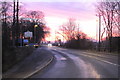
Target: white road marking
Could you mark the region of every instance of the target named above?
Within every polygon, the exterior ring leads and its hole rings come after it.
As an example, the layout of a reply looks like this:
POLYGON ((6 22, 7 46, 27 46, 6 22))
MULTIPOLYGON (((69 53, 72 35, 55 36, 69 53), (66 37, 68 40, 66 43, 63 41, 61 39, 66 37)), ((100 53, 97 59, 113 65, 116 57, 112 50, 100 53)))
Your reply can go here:
MULTIPOLYGON (((96 59, 103 62, 113 65, 118 66, 120 66, 119 64, 112 63, 112 62, 100 59, 93 56, 88 55, 84 54, 79 54, 85 56, 96 59)), ((66 52, 60 51, 58 51, 64 53, 66 52)), ((86 53, 88 52, 84 52, 82 53, 86 53)), ((56 50, 55 48, 54 50, 56 50)))
POLYGON ((79 57, 72 54, 68 54, 67 52, 59 51, 57 52, 60 52, 66 55, 73 60, 76 65, 76 67, 77 65, 80 70, 81 72, 82 70, 82 76, 85 78, 100 78, 100 76, 97 71, 96 71, 94 67, 91 66, 93 65, 88 64, 90 65, 87 64, 81 59, 79 57), (86 71, 87 71, 87 72, 86 73, 86 71))
POLYGON ((62 56, 61 61, 64 61, 68 59, 64 57, 63 57, 62 56))
POLYGON ((79 55, 81 55, 89 57, 94 58, 100 61, 110 64, 117 66, 120 66, 119 64, 112 63, 112 62, 100 59, 89 55, 81 54, 79 55))
MULTIPOLYGON (((103 55, 90 53, 86 52, 81 52, 84 53, 91 54, 92 55, 101 57, 105 58, 109 58, 104 56, 103 55)), ((116 57, 117 59, 119 58, 117 57, 116 57)))

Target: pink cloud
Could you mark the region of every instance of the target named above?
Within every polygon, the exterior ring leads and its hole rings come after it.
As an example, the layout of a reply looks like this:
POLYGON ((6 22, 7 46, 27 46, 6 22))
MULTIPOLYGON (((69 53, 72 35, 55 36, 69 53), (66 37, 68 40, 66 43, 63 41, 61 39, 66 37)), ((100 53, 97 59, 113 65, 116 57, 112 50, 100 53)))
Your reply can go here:
POLYGON ((55 27, 58 27, 69 18, 74 18, 79 21, 77 22, 79 23, 82 30, 91 37, 94 38, 95 38, 96 32, 95 34, 96 30, 96 24, 95 20, 96 22, 95 10, 94 5, 91 3, 68 3, 70 2, 64 3, 54 3, 56 2, 50 3, 48 2, 44 3, 39 2, 37 3, 26 3, 26 9, 29 10, 33 10, 40 11, 44 12, 46 21, 47 21, 47 26, 51 26, 49 27, 53 28, 52 31, 53 32, 52 35, 54 33, 55 29, 58 29, 55 27))
POLYGON ((50 3, 48 2, 44 3, 46 2, 39 2, 37 3, 31 3, 27 4, 26 8, 30 10, 30 9, 33 10, 39 10, 44 12, 45 14, 45 16, 51 16, 62 17, 67 18, 71 17, 75 18, 79 19, 77 18, 84 20, 91 18, 96 14, 94 14, 95 10, 94 12, 94 8, 91 2, 91 4, 89 3, 78 3, 74 2, 76 3, 70 2, 63 2, 65 3, 61 2, 57 3, 59 2, 55 3, 57 2, 50 3))

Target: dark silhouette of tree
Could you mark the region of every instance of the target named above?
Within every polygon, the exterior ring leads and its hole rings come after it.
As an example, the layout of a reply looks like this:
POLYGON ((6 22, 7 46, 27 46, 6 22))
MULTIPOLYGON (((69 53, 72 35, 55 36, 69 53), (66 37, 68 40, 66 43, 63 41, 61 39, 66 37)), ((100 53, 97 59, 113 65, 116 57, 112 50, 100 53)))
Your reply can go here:
MULTIPOLYGON (((119 2, 115 1, 111 2, 112 1, 109 1, 105 2, 99 2, 97 6, 96 5, 97 9, 97 13, 100 14, 104 22, 105 26, 106 26, 104 30, 105 30, 106 30, 107 34, 107 36, 109 39, 109 50, 111 53, 112 49, 112 37, 115 36, 115 33, 118 37, 120 35, 119 32, 120 32, 119 25, 119 17, 120 13, 119 15, 120 4, 120 0, 119 2)), ((101 38, 103 35, 102 33, 102 35, 101 38)), ((102 31, 104 32, 106 31, 102 31)))
POLYGON ((60 27, 61 34, 60 32, 56 32, 59 34, 63 36, 66 40, 65 46, 69 48, 82 49, 91 49, 93 46, 92 40, 91 42, 90 40, 86 38, 88 36, 86 34, 79 30, 79 26, 75 23, 75 19, 69 19, 69 21, 65 24, 60 27))
POLYGON ((31 18, 31 21, 36 23, 39 22, 43 22, 44 20, 44 13, 41 11, 28 11, 26 17, 31 18))
POLYGON ((3 49, 8 48, 10 45, 10 40, 11 30, 11 26, 9 13, 9 9, 11 6, 11 4, 7 2, 0 2, 1 8, 0 7, 1 13, 0 12, 1 16, 2 28, 2 43, 3 49))
POLYGON ((44 13, 40 11, 28 11, 24 17, 22 18, 21 18, 20 22, 21 20, 22 27, 21 28, 22 34, 23 36, 24 32, 29 31, 33 32, 33 37, 31 41, 31 42, 40 43, 40 42, 42 39, 43 37, 44 39, 44 33, 45 35, 44 28, 46 27, 44 21, 44 13))

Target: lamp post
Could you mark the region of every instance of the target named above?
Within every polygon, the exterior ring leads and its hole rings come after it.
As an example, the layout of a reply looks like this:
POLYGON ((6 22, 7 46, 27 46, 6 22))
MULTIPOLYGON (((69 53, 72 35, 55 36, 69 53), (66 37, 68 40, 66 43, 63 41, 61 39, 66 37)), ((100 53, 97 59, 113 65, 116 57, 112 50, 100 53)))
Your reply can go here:
POLYGON ((98 47, 98 51, 100 51, 101 45, 101 14, 100 13, 97 15, 95 15, 99 17, 99 31, 98 29, 99 33, 99 38, 98 47))
POLYGON ((99 13, 99 48, 98 48, 100 52, 101 44, 101 15, 99 13))
POLYGON ((34 43, 36 43, 36 27, 38 27, 38 25, 34 25, 34 43))

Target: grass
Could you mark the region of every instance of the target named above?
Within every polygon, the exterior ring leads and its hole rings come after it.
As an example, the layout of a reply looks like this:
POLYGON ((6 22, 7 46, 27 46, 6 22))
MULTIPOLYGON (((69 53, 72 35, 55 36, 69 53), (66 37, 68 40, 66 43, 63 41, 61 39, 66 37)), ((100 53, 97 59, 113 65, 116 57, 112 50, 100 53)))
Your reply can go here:
POLYGON ((5 72, 13 66, 21 61, 26 57, 28 56, 33 52, 34 48, 32 47, 19 47, 15 48, 9 48, 4 51, 3 50, 2 57, 2 72, 5 72))
POLYGON ((120 54, 120 53, 119 53, 116 51, 113 52, 103 51, 91 50, 84 50, 87 52, 98 54, 111 54, 115 55, 120 54))

